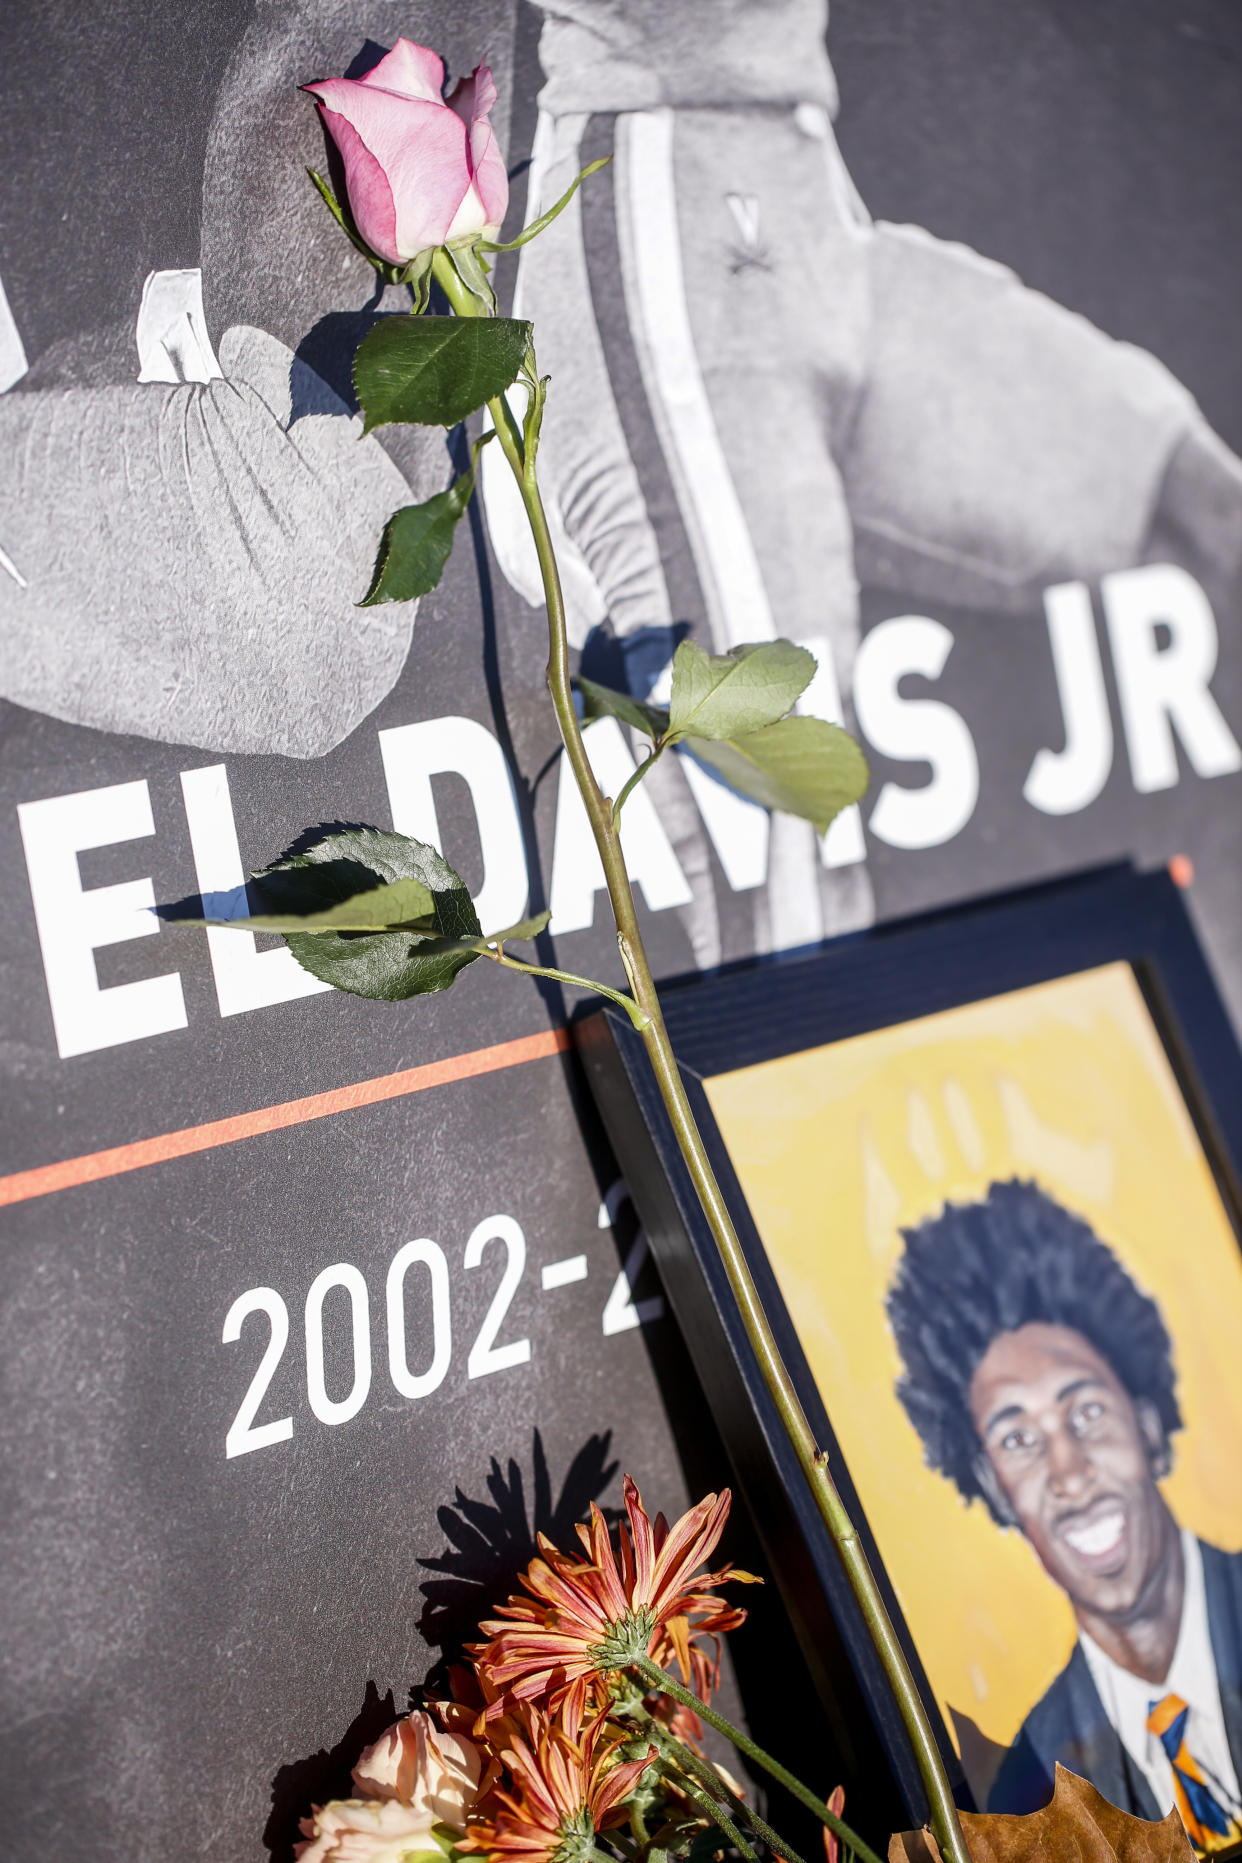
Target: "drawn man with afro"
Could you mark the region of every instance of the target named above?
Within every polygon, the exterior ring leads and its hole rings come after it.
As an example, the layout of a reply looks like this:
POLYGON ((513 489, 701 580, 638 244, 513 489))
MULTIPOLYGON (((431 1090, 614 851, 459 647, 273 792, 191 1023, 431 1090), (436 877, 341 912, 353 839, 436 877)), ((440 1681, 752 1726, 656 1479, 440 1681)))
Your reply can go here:
POLYGON ((1116 1805, 1154 1820, 1176 1805, 1200 1854, 1223 1849, 1242 1839, 1242 1553, 1226 1554, 1178 1526, 1159 1487, 1172 1464, 1171 1438, 1181 1426, 1170 1340, 1158 1308, 1089 1226, 1030 1182, 994 1182, 979 1202, 953 1205, 904 1233, 906 1249, 888 1296, 888 1314, 905 1366, 897 1392, 924 1446, 926 1462, 953 1481, 967 1501, 981 1499, 1001 1528, 1018 1528, 1073 1608, 1079 1635, 1069 1662, 1029 1714, 1001 1765, 988 1799, 989 1811, 1033 1810, 1050 1798, 1057 1761, 1084 1776, 1116 1805))

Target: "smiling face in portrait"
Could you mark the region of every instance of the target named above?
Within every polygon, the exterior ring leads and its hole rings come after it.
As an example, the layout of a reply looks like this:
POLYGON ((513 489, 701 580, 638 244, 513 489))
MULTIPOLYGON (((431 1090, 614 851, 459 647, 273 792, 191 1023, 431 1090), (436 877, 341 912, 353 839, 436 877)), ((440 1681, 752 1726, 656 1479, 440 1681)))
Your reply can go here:
POLYGON ((1164 1434, 1152 1405, 1132 1398, 1107 1362, 1081 1334, 1063 1325, 1030 1323, 996 1336, 976 1369, 970 1387, 970 1409, 985 1458, 981 1473, 1032 1545, 1043 1566, 1080 1612, 1123 1621, 1144 1609, 1163 1572, 1176 1530, 1155 1482, 1167 1455, 1164 1434))

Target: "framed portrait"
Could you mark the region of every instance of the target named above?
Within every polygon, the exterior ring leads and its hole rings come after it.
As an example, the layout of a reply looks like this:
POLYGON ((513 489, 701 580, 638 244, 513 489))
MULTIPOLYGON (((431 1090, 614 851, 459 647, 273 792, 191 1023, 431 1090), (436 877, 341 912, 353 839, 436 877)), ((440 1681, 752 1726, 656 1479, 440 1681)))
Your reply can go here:
MULTIPOLYGON (((1177 1805, 1200 1852, 1230 1848, 1242 1831, 1242 1059, 1174 881, 1121 866, 961 910, 879 929, 821 953, 714 977, 667 993, 668 1024, 698 1118, 800 1396, 862 1534, 965 1805, 1018 1812, 1047 1801, 1057 1760, 1088 1777, 1115 1804, 1152 1818, 1177 1805)), ((914 1821, 925 1811, 914 1763, 841 1570, 770 1406, 635 1034, 620 1013, 596 1012, 579 1029, 580 1050, 667 1289, 826 1704, 847 1735, 862 1707, 914 1821)))

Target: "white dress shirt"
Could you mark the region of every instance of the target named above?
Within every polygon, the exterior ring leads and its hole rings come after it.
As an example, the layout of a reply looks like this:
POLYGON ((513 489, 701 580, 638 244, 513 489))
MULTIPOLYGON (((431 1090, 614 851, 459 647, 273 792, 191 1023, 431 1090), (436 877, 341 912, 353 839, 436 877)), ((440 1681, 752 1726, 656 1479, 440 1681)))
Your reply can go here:
POLYGON ((1176 1804, 1172 1768, 1161 1741, 1147 1729, 1147 1719, 1153 1705, 1170 1693, 1178 1694, 1190 1707, 1184 1741, 1226 1813, 1236 1818, 1242 1811, 1239 1785, 1226 1734, 1211 1641, 1200 1547, 1192 1532, 1181 1530, 1185 1577, 1181 1624, 1170 1667, 1162 1683, 1152 1683, 1119 1666, 1082 1630, 1078 1638, 1109 1721, 1147 1780, 1162 1816, 1176 1804))

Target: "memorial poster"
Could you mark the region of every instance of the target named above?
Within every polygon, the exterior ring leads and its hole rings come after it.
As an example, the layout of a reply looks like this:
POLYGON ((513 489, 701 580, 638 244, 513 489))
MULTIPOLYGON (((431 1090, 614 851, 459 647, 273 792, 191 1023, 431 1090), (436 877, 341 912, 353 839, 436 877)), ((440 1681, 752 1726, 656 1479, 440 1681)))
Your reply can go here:
MULTIPOLYGON (((382 521, 461 465, 462 435, 362 439, 346 364, 367 321, 403 307, 345 247, 303 171, 324 157, 306 80, 368 70, 400 34, 437 48, 453 78, 491 64, 518 229, 600 153, 615 159, 544 237, 496 274, 552 377, 544 456, 582 670, 648 697, 686 633, 716 648, 783 635, 813 647, 820 669, 803 705, 856 729, 874 770, 870 794, 828 831, 759 813, 688 760, 672 760, 628 808, 627 855, 663 977, 800 948, 890 917, 1114 858, 1178 862, 1207 952, 1235 1017, 1242 1017, 1242 377, 1234 330, 1242 247, 1238 14, 1225 0, 994 7, 988 1, 738 0, 202 0, 30 2, 0 25, 7 89, 0 139, 0 852, 4 995, 3 1294, 6 1821, 19 1857, 287 1856, 303 1767, 391 1694, 399 1708, 489 1574, 487 1546, 617 1492, 619 1464, 670 1512, 685 1499, 673 1405, 661 1384, 660 1295, 566 1049, 564 998, 477 965, 453 994, 397 1007, 326 994, 275 940, 162 924, 150 908, 191 895, 237 903, 247 875, 326 823, 391 826, 445 846, 490 923, 551 909, 545 956, 590 975, 617 973, 597 868, 547 711, 532 569, 492 459, 444 584, 422 602, 360 610, 382 521)), ((607 722, 589 740, 609 788, 634 766, 627 733, 607 722)))

